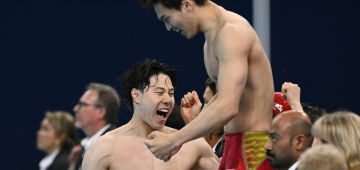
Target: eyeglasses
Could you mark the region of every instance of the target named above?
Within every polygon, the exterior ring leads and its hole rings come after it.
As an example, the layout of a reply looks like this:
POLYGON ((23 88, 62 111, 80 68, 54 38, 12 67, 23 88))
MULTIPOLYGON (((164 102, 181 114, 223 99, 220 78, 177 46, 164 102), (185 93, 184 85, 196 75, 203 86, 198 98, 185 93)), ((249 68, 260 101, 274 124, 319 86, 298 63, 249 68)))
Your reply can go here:
POLYGON ((79 102, 75 105, 79 106, 79 109, 81 109, 81 108, 90 106, 97 107, 98 108, 103 106, 99 104, 91 104, 80 101, 77 101, 79 102))
POLYGON ((329 142, 324 139, 320 138, 321 143, 323 144, 327 144, 329 142))

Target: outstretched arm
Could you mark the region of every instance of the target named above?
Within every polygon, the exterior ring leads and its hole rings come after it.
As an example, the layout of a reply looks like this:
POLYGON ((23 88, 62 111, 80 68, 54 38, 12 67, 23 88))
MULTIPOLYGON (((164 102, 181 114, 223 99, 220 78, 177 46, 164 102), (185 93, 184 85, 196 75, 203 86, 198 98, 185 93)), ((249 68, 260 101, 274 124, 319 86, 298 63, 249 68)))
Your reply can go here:
POLYGON ((204 108, 196 118, 179 131, 175 133, 167 135, 159 135, 150 140, 144 141, 152 153, 159 159, 166 160, 170 158, 174 150, 186 142, 203 136, 223 126, 238 114, 240 100, 246 83, 248 71, 248 55, 253 39, 251 35, 255 34, 249 29, 231 25, 225 27, 219 34, 216 42, 214 51, 218 59, 219 70, 218 71, 218 92, 212 102, 205 108, 204 108))

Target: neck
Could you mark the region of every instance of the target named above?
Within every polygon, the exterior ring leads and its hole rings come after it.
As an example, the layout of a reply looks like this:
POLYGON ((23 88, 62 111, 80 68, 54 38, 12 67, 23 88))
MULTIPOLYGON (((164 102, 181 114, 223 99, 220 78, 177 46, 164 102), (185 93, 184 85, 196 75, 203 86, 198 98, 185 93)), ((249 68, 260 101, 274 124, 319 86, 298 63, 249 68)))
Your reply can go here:
POLYGON ((89 137, 90 137, 94 135, 105 126, 106 126, 107 123, 106 122, 102 120, 103 121, 100 121, 96 123, 91 126, 87 127, 89 128, 84 128, 84 132, 88 138, 89 137))
POLYGON ((136 114, 134 114, 131 120, 125 125, 124 125, 127 132, 130 132, 131 135, 133 135, 144 138, 147 138, 148 135, 154 131, 158 130, 162 130, 160 129, 155 129, 151 127, 140 119, 138 118, 136 114))
POLYGON ((46 151, 47 155, 49 155, 53 153, 57 148, 58 150, 58 147, 56 145, 52 147, 46 151))
POLYGON ((196 16, 198 16, 199 28, 199 30, 205 34, 205 35, 215 30, 220 26, 222 25, 222 21, 223 13, 225 10, 220 6, 210 1, 209 1, 203 6, 198 6, 196 10, 196 16))

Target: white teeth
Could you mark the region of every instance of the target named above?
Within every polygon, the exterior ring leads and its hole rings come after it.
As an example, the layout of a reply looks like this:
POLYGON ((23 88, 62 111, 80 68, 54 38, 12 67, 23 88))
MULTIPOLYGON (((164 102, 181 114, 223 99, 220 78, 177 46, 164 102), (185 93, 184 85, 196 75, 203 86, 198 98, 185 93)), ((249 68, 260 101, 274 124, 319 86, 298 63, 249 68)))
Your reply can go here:
POLYGON ((166 109, 159 109, 159 111, 164 112, 166 112, 167 114, 168 110, 166 109))

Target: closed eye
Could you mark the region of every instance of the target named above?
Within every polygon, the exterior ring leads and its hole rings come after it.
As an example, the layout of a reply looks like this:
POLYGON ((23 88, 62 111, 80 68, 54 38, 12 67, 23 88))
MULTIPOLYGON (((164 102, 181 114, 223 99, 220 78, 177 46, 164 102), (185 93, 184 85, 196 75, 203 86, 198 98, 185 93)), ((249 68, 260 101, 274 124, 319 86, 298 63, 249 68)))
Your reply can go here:
POLYGON ((164 93, 162 92, 155 92, 155 94, 162 95, 164 93))

